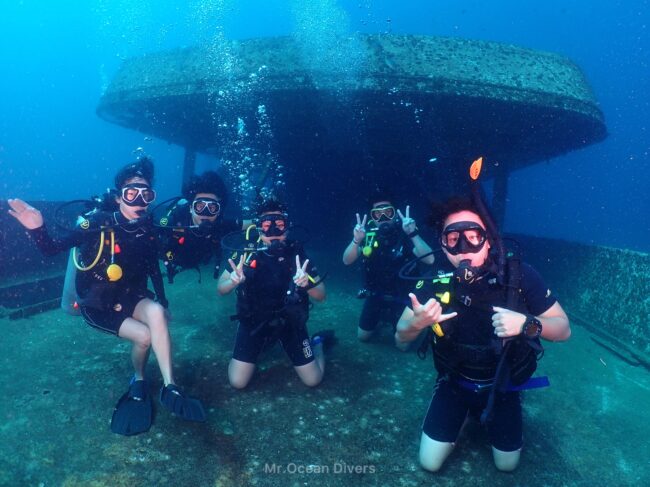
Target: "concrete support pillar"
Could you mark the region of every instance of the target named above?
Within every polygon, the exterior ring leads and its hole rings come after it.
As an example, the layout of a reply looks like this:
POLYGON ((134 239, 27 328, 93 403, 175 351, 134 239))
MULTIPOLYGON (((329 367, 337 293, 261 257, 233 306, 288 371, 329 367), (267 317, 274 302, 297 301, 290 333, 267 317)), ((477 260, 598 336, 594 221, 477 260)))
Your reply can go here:
POLYGON ((500 231, 503 229, 508 192, 508 174, 503 164, 501 164, 497 173, 495 176, 491 207, 495 223, 500 231))
POLYGON ((196 162, 196 151, 187 147, 186 146, 185 151, 182 176, 182 185, 188 182, 192 175, 194 175, 196 162))

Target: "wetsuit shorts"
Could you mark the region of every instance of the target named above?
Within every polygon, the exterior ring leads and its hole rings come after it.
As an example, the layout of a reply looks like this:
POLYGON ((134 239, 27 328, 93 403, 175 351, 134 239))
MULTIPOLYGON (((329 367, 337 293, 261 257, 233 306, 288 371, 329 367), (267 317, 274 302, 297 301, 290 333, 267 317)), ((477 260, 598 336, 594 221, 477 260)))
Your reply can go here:
MULTIPOLYGON (((432 439, 440 442, 455 443, 468 413, 474 417, 479 418, 487 402, 489 394, 489 389, 477 392, 464 388, 446 376, 438 377, 434 389, 434 393, 422 427, 424 433, 432 439)), ((493 447, 501 451, 507 452, 519 450, 523 446, 522 429, 522 412, 519 392, 496 393, 492 420, 487 425, 488 436, 493 447)))
POLYGON ((125 319, 133 317, 134 310, 137 305, 142 299, 149 298, 149 295, 132 293, 124 294, 112 308, 104 309, 99 309, 81 305, 80 309, 82 316, 88 325, 99 330, 115 335, 119 335, 119 330, 125 319))
POLYGON ((372 331, 376 329, 382 317, 386 320, 391 323, 394 330, 406 304, 390 296, 384 296, 376 294, 372 294, 366 298, 363 307, 359 322, 359 328, 365 331, 372 331))
POLYGON ((257 363, 258 357, 263 350, 272 346, 278 340, 294 366, 306 365, 314 360, 313 353, 305 321, 299 323, 291 322, 289 318, 282 318, 276 317, 269 320, 242 319, 239 324, 232 358, 247 363, 257 363))

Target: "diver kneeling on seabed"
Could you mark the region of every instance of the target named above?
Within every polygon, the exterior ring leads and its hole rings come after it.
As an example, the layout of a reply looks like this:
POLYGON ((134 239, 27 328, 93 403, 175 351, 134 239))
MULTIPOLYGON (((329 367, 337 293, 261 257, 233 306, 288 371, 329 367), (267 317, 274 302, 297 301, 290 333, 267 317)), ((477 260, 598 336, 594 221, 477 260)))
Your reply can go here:
POLYGON ((43 253, 50 255, 75 247, 72 255, 77 272, 75 281, 79 309, 85 321, 92 327, 131 341, 133 345, 131 356, 134 372, 129 389, 120 399, 115 408, 110 429, 117 434, 132 435, 148 431, 153 421, 153 401, 144 375, 150 349, 154 350, 164 383, 160 393, 160 403, 174 414, 191 421, 206 421, 205 411, 200 401, 185 395, 175 384, 172 367, 171 340, 168 329, 167 301, 158 261, 156 242, 147 208, 155 200, 155 192, 152 188, 154 169, 152 161, 145 156, 122 168, 115 177, 114 205, 104 205, 80 215, 74 228, 69 228, 65 236, 53 237, 48 233, 41 212, 19 199, 11 199, 9 213, 23 225, 43 253), (149 277, 153 284, 156 296, 146 288, 149 277))
POLYGON ((395 336, 397 347, 404 347, 427 328, 430 338, 422 346, 431 344, 435 366, 438 373, 431 402, 424 421, 419 454, 420 464, 427 470, 438 471, 452 451, 468 414, 479 417, 487 428, 496 467, 502 471, 512 471, 517 467, 523 442, 520 390, 548 386, 547 378, 532 377, 543 350, 539 339, 566 341, 571 333, 567 316, 538 273, 516 256, 507 257, 502 241, 484 204, 477 183, 481 158, 472 165, 472 198, 452 198, 439 211, 436 219, 442 249, 454 271, 422 281, 410 295, 411 305, 405 309, 398 323, 395 336))
POLYGON ((218 283, 218 291, 222 296, 236 289, 237 297, 237 313, 233 318, 239 321, 232 359, 229 364, 228 373, 230 384, 237 389, 245 388, 252 378, 260 352, 279 341, 303 383, 309 386, 316 386, 321 382, 325 369, 324 349, 334 341, 333 331, 319 332, 310 339, 307 328, 311 298, 322 302, 326 297, 323 279, 305 254, 302 243, 289 235, 293 232, 284 204, 274 197, 260 199, 257 205, 257 220, 245 233, 246 243, 238 248, 223 243, 223 247, 241 253, 238 263, 229 258, 232 271, 224 271, 218 283))

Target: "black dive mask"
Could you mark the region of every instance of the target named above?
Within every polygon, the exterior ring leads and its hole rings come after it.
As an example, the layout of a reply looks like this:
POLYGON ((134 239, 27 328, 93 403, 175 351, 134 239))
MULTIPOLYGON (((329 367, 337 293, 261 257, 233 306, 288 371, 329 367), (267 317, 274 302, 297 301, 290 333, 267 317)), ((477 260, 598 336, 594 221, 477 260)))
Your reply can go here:
POLYGON ((448 225, 443 231, 440 241, 442 246, 449 254, 454 255, 480 252, 487 240, 487 233, 477 222, 462 221, 448 225))
POLYGON ((121 190, 122 201, 128 206, 133 207, 146 207, 155 200, 156 196, 155 191, 145 184, 139 183, 132 183, 124 186, 121 190))
POLYGON ((288 226, 288 219, 286 214, 280 213, 273 213, 259 217, 258 228, 265 237, 277 237, 282 236, 286 233, 288 226))

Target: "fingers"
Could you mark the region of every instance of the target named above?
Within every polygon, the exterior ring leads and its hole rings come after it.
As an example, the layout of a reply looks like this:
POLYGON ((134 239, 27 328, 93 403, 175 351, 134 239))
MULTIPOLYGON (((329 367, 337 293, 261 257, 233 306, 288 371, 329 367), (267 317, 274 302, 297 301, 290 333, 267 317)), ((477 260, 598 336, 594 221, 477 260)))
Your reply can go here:
POLYGON ((409 297, 411 301, 412 308, 415 312, 415 309, 421 307, 421 305, 417 298, 413 293, 409 293, 409 297))
POLYGON ((359 214, 357 212, 356 214, 357 226, 360 226, 361 224, 361 219, 359 214))
POLYGON ((407 219, 410 218, 410 205, 407 205, 406 210, 406 211, 405 215, 407 219))
POLYGON ((244 261, 244 255, 242 254, 240 258, 240 260, 235 270, 237 270, 237 271, 240 275, 243 269, 244 261))
POLYGON ((451 312, 453 313, 441 314, 439 320, 438 318, 438 322, 442 322, 453 318, 457 316, 457 312, 451 312))
POLYGON ((404 216, 399 209, 397 209, 397 213, 401 220, 404 220, 405 217, 404 216))
POLYGON ((23 200, 17 199, 7 199, 8 203, 11 208, 16 212, 20 212, 25 210, 28 206, 23 200))
POLYGON ((362 222, 361 221, 362 228, 365 228, 365 226, 367 222, 367 214, 364 214, 362 222))
POLYGON ((302 272, 305 273, 307 268, 308 262, 309 264, 309 259, 306 259, 301 268, 302 272))
POLYGON ((236 272, 238 271, 238 266, 236 265, 235 264, 233 260, 229 258, 228 261, 233 271, 236 272))
POLYGON ((295 258, 296 268, 296 272, 297 272, 302 269, 301 268, 299 257, 297 254, 295 258))

